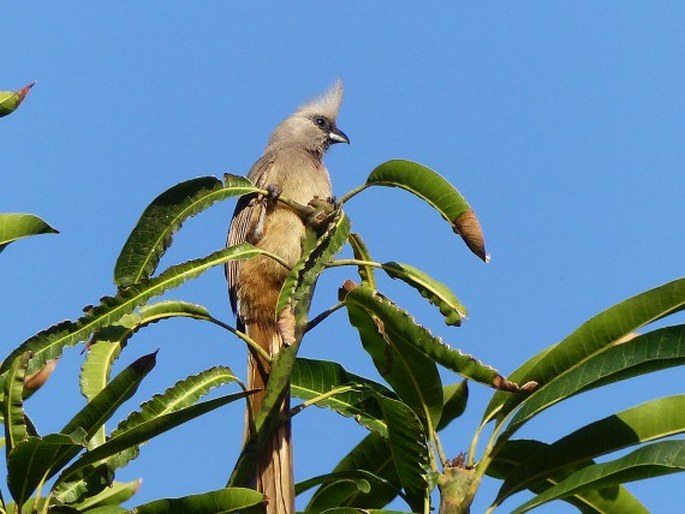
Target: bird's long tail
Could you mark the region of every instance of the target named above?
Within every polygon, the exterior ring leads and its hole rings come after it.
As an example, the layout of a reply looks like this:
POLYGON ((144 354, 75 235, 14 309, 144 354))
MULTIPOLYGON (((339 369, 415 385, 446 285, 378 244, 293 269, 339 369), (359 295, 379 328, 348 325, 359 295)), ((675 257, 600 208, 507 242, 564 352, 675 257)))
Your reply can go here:
MULTIPOLYGON (((291 425, 288 421, 277 426, 273 431, 269 440, 261 450, 257 458, 256 466, 255 487, 267 497, 267 514, 295 514, 293 463, 291 425)), ((250 406, 254 420, 262 404, 269 375, 269 365, 260 357, 251 351, 248 360, 248 388, 261 390, 250 396, 250 406)), ((247 334, 271 355, 275 355, 281 347, 281 338, 275 325, 266 327, 259 324, 251 324, 246 327, 247 334)), ((289 390, 281 406, 281 412, 286 413, 289 408, 289 390)), ((246 420, 245 441, 250 437, 250 423, 246 420)))

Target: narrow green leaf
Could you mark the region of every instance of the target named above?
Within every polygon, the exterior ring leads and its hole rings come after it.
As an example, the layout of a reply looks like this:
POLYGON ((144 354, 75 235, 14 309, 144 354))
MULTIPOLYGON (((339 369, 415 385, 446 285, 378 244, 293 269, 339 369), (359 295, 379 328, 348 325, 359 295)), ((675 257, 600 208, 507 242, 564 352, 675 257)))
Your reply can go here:
MULTIPOLYGON (((161 320, 173 317, 188 317, 204 320, 212 319, 207 310, 201 306, 181 301, 169 300, 143 306, 137 312, 126 314, 116 323, 96 331, 87 346, 88 350, 85 361, 81 368, 80 381, 81 392, 89 401, 105 387, 109 380, 111 368, 132 335, 142 328, 161 320)), ((103 425, 89 442, 89 446, 93 447, 103 443, 105 439, 105 426, 103 425)))
POLYGON ((547 408, 572 396, 607 384, 685 363, 685 324, 656 330, 596 353, 591 357, 572 367, 531 394, 514 415, 503 437, 508 437, 527 421, 547 408))
MULTIPOLYGON (((501 488, 497 498, 501 501, 531 484, 547 477, 562 469, 577 465, 583 462, 617 450, 685 432, 685 395, 678 395, 651 401, 615 414, 581 428, 550 445, 529 454, 516 471, 507 478, 501 488)), ((509 441, 502 450, 506 451, 509 441)))
MULTIPOLYGON (((120 423, 110 436, 110 442, 135 428, 149 423, 162 416, 188 408, 215 388, 233 382, 240 382, 230 369, 222 366, 217 366, 203 371, 195 375, 185 378, 166 390, 163 394, 158 394, 142 404, 140 410, 132 413, 120 423)), ((93 484, 100 484, 98 476, 102 474, 102 470, 96 467, 90 469, 68 482, 62 481, 55 488, 55 492, 60 501, 67 503, 72 503, 76 501, 85 493, 93 490, 93 484)), ((104 463, 108 474, 112 474, 115 469, 123 467, 131 460, 137 457, 139 452, 139 445, 134 445, 123 449, 112 456, 104 463)), ((93 450, 94 446, 89 447, 93 450)))
POLYGON ((19 506, 25 504, 40 483, 46 479, 51 464, 57 461, 66 453, 78 453, 85 445, 85 433, 81 428, 68 435, 64 434, 49 434, 42 438, 32 437, 23 440, 10 451, 7 459, 8 471, 7 479, 10 492, 19 506))
POLYGON ((307 513, 316 514, 333 507, 338 506, 373 508, 381 508, 395 498, 401 490, 401 483, 396 470, 388 441, 377 433, 371 433, 349 452, 333 469, 333 473, 353 472, 357 470, 366 471, 381 480, 380 483, 367 478, 370 488, 369 492, 361 491, 356 485, 344 480, 324 484, 314 493, 305 510, 307 513))
POLYGON ((206 257, 189 261, 169 268, 160 275, 148 281, 140 282, 122 290, 114 297, 103 297, 99 306, 85 309, 85 315, 75 321, 66 321, 53 326, 31 337, 10 353, 0 368, 0 374, 5 374, 11 361, 26 351, 33 351, 33 358, 29 365, 29 372, 40 369, 47 360, 59 357, 65 347, 74 345, 87 339, 95 330, 114 323, 150 299, 180 285, 185 281, 196 277, 211 268, 233 259, 247 259, 265 252, 246 243, 219 250, 206 257))
POLYGON ((346 385, 356 385, 360 388, 331 396, 319 401, 316 405, 322 407, 327 407, 346 417, 353 417, 356 421, 370 430, 378 432, 382 435, 387 436, 387 428, 375 396, 369 391, 375 391, 379 394, 390 397, 394 397, 394 393, 382 385, 365 378, 350 373, 339 364, 334 362, 297 358, 291 376, 291 395, 306 400, 311 400, 346 385))
POLYGON ((290 304, 296 315, 298 314, 296 306, 301 306, 302 310, 307 311, 315 283, 325 266, 347 241, 350 229, 349 221, 343 212, 339 210, 334 217, 322 235, 317 238, 311 248, 306 247, 301 258, 289 273, 281 289, 276 308, 278 314, 290 304))
POLYGON ((29 91, 37 82, 33 81, 21 89, 14 91, 0 91, 0 117, 8 115, 15 111, 23 101, 29 91))
POLYGON ((32 356, 30 352, 26 352, 11 359, 8 357, 3 364, 9 364, 7 374, 4 385, 4 398, 2 404, 5 429, 5 447, 7 457, 16 445, 29 437, 27 422, 23 406, 23 400, 24 380, 29 362, 32 356))
POLYGON ((387 262, 382 264, 382 268, 391 278, 401 280, 417 290, 425 298, 432 304, 438 307, 445 318, 445 324, 450 325, 457 326, 461 325, 461 321, 467 317, 467 309, 457 298, 446 285, 434 279, 422 271, 412 266, 395 262, 387 262))
POLYGON ((443 389, 444 405, 443 403, 442 415, 436 429, 438 431, 442 430, 452 421, 462 415, 466 408, 468 397, 468 389, 467 380, 461 382, 445 386, 443 389))
MULTIPOLYGON (((92 400, 81 409, 63 428, 60 432, 68 435, 81 432, 85 433, 85 441, 91 438, 100 426, 107 421, 124 402, 132 397, 142 381, 154 367, 156 362, 156 352, 139 358, 120 373, 92 400)), ((71 446, 56 454, 53 460, 42 460, 46 476, 51 477, 55 474, 79 453, 80 448, 71 446)))
POLYGON ((424 426, 411 408, 402 402, 388 398, 379 396, 378 399, 387 423, 390 447, 399 478, 411 501, 410 506, 417 511, 423 511, 423 500, 429 493, 428 486, 429 452, 426 439, 426 432, 424 426))
POLYGON ((74 506, 81 512, 86 511, 91 514, 96 507, 117 506, 133 497, 139 489, 142 483, 142 479, 138 479, 124 483, 116 481, 98 494, 88 498, 84 501, 74 506))
MULTIPOLYGON (((367 247, 359 234, 353 233, 349 233, 348 240, 353 251, 354 258, 358 260, 367 261, 373 261, 367 247)), ((376 286, 374 268, 371 266, 358 266, 358 272, 361 278, 362 284, 373 289, 377 288, 376 286)))
POLYGON ((379 330, 391 340, 397 340, 405 342, 407 346, 412 346, 427 357, 441 365, 467 378, 486 385, 513 391, 522 390, 518 385, 509 381, 503 377, 493 368, 480 362, 472 356, 463 353, 448 346, 439 338, 434 336, 425 328, 417 324, 411 316, 388 299, 378 293, 363 286, 358 286, 348 292, 344 300, 346 307, 357 307, 367 312, 380 322, 379 330))
POLYGON ((405 160, 391 160, 380 165, 373 170, 366 181, 367 185, 376 185, 401 188, 417 196, 434 208, 445 220, 449 222, 453 230, 462 237, 471 251, 487 263, 488 258, 485 248, 481 229, 473 211, 465 199, 454 186, 436 172, 420 164, 405 160))
POLYGON ((141 505, 132 509, 131 514, 178 514, 182 513, 203 514, 226 514, 230 513, 253 514, 266 512, 264 498, 262 494, 250 489, 240 488, 227 488, 206 493, 178 498, 161 499, 141 505))
POLYGON ((435 363, 403 338, 389 334, 389 324, 393 324, 395 320, 386 320, 348 301, 351 293, 344 299, 351 324, 358 330, 364 349, 372 356, 374 364, 383 378, 391 385, 401 399, 413 409, 431 427, 436 426, 440 419, 443 403, 441 380, 435 363))
POLYGON ((18 213, 0 213, 0 252, 10 243, 19 239, 30 236, 42 234, 52 234, 59 232, 40 218, 32 214, 18 213))
POLYGON ((640 448, 616 460, 599 464, 595 464, 581 469, 514 510, 511 514, 521 514, 550 501, 566 497, 584 491, 604 488, 633 481, 679 472, 685 471, 685 441, 681 440, 657 442, 640 448))
POLYGON ((242 399, 253 392, 248 391, 220 397, 196 404, 167 414, 161 415, 137 425, 115 437, 111 437, 105 444, 85 453, 68 468, 64 470, 58 481, 66 482, 81 471, 100 461, 134 446, 141 444, 152 438, 177 426, 234 401, 242 399))
MULTIPOLYGON (((606 310, 590 319, 555 346, 548 348, 525 363, 510 375, 509 379, 518 383, 532 381, 543 385, 596 353, 600 352, 642 326, 680 310, 685 306, 685 278, 681 278, 632 297, 606 310)), ((497 392, 493 396, 483 416, 484 420, 491 418, 496 410, 500 421, 527 397, 497 392)))
POLYGON ((125 287, 149 278, 154 273, 161 258, 171 244, 173 236, 180 228, 186 219, 205 210, 217 202, 227 198, 259 191, 248 179, 232 175, 226 175, 223 182, 214 176, 199 177, 177 184, 161 194, 146 208, 125 244, 117 260, 114 273, 114 280, 117 286, 125 287))
MULTIPOLYGON (((577 507, 582 514, 605 514, 616 513, 649 514, 649 510, 622 485, 616 485, 607 487, 579 492, 562 500, 577 507)), ((501 479, 512 477, 518 472, 519 466, 533 455, 539 452, 546 452, 549 445, 538 441, 530 440, 512 440, 497 455, 486 470, 487 475, 501 479)), ((593 464, 592 460, 585 460, 573 466, 559 470, 549 475, 547 479, 529 485, 528 489, 535 493, 540 493, 566 478, 577 469, 593 464)), ((493 504, 498 505, 504 500, 499 498, 493 504)))

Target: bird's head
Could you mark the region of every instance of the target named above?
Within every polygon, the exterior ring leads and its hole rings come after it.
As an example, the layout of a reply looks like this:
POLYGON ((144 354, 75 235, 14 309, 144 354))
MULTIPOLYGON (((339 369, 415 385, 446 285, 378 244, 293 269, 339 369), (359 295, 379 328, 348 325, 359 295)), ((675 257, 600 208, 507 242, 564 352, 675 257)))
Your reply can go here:
POLYGON ((337 116, 342 102, 343 90, 342 82, 338 80, 328 91, 321 96, 303 105, 295 112, 278 125, 270 138, 269 145, 299 146, 311 152, 322 156, 332 143, 349 143, 349 139, 344 132, 337 128, 336 123, 337 116))

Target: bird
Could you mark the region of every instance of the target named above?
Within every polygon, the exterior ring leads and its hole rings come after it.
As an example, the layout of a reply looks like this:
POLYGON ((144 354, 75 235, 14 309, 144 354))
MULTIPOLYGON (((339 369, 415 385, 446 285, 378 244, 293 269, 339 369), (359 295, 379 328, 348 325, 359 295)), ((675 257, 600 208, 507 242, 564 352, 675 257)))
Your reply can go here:
MULTIPOLYGON (((275 309, 279 293, 289 271, 300 258, 306 229, 305 223, 299 214, 274 199, 279 195, 304 205, 317 200, 332 201, 333 196, 330 176, 322 158, 333 144, 350 142, 349 137, 335 125, 343 97, 343 82, 338 80, 320 96, 302 105, 273 130, 262 156, 252 166, 246 177, 256 186, 269 191, 274 195, 247 195, 240 198, 231 221, 227 241, 228 247, 246 242, 279 256, 289 267, 267 256, 258 256, 242 261, 231 261, 225 266, 231 306, 237 318, 237 326, 272 357, 287 343, 279 331, 275 309)), ((287 420, 274 429, 270 439, 257 456, 253 486, 267 497, 267 514, 290 514, 295 512, 291 427, 287 420)), ((265 388, 269 378, 269 364, 252 349, 248 356, 247 387, 258 391, 248 400, 248 407, 255 416, 263 401, 265 388)), ((282 414, 289 409, 289 393, 281 406, 282 414)), ((249 416, 245 430, 245 442, 250 438, 249 416)))

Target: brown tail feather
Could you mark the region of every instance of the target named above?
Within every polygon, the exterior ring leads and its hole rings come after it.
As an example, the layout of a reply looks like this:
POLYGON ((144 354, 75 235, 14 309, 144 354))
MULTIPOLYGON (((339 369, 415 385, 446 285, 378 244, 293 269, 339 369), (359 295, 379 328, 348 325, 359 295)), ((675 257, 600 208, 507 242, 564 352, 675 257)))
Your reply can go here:
MULTIPOLYGON (((268 501, 267 514, 295 514, 294 499, 295 495, 294 488, 292 445, 290 422, 285 422, 277 427, 273 432, 270 440, 261 450, 257 458, 256 467, 255 486, 260 492, 264 493, 268 501)), ((265 388, 269 374, 269 365, 255 353, 250 353, 248 360, 248 388, 262 390, 250 396, 250 407, 254 417, 259 410, 263 401, 265 388)), ((267 327, 257 324, 251 324, 246 327, 246 333, 271 355, 277 354, 281 346, 281 339, 275 327, 267 327)), ((289 408, 289 393, 281 404, 281 412, 286 412, 289 408)), ((245 440, 250 436, 250 423, 246 421, 245 440)))

